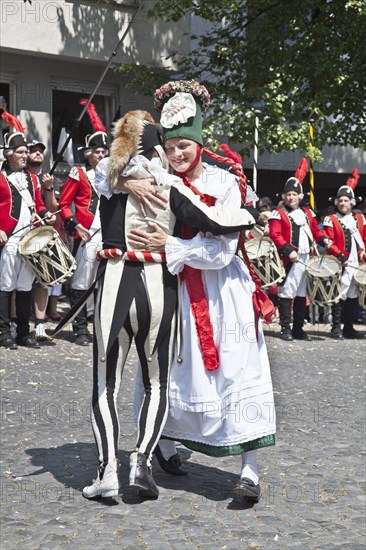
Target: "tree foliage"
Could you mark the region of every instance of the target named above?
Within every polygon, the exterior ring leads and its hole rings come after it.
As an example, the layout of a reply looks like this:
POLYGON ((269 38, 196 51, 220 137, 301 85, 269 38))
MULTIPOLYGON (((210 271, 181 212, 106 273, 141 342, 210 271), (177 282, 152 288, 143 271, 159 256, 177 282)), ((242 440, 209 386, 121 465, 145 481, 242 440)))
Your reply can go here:
MULTIPOLYGON (((179 52, 172 52, 172 56, 180 61, 181 76, 195 78, 205 84, 212 94, 212 107, 205 125, 210 135, 228 135, 231 142, 242 144, 242 150, 246 151, 253 145, 254 107, 262 111, 260 119, 261 131, 260 145, 269 151, 296 150, 308 151, 309 121, 313 121, 316 147, 339 144, 366 148, 366 53, 364 33, 366 26, 366 0, 158 0, 149 16, 177 22, 187 11, 202 19, 207 30, 199 36, 192 36, 194 47, 188 57, 182 59, 179 52)), ((150 67, 150 82, 153 83, 154 68, 150 67)), ((143 76, 145 68, 140 68, 138 75, 143 76)), ((154 86, 161 85, 162 81, 156 81, 154 86)), ((315 159, 318 150, 314 147, 315 159)))
MULTIPOLYGON (((244 153, 253 146, 254 109, 261 109, 261 148, 273 152, 299 149, 316 159, 324 145, 351 145, 366 149, 366 54, 365 39, 366 17, 366 0, 158 0, 149 14, 151 18, 162 18, 168 21, 179 21, 183 14, 190 13, 203 21, 205 30, 200 36, 192 36, 194 46, 189 56, 182 58, 180 52, 172 52, 166 60, 166 68, 122 65, 117 70, 135 75, 129 83, 149 95, 169 77, 169 57, 180 64, 180 77, 195 78, 205 84, 212 93, 212 106, 205 125, 207 137, 228 136, 230 141, 241 144, 244 153), (313 123, 316 147, 309 153, 309 120, 313 123)), ((110 0, 101 0, 105 4, 111 4, 110 0)))

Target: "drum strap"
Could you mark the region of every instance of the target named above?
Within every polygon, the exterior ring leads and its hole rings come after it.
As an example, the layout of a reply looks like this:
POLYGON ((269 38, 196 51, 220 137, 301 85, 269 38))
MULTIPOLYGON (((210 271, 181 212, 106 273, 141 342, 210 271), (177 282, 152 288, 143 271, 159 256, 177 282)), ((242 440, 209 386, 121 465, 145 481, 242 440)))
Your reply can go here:
POLYGON ((100 198, 100 194, 98 190, 96 188, 94 182, 95 171, 90 169, 85 171, 87 178, 88 181, 91 187, 98 198, 100 198))
POLYGON ((302 226, 301 226, 308 238, 309 238, 310 244, 313 248, 315 255, 319 255, 319 252, 316 246, 315 240, 308 223, 307 223, 302 226))
POLYGON ((342 229, 344 232, 349 231, 352 237, 355 239, 357 246, 358 249, 364 250, 365 248, 360 232, 357 226, 353 229, 354 230, 348 228, 341 220, 337 218, 340 225, 341 225, 342 229))
POLYGON ((365 248, 361 235, 358 229, 353 233, 352 232, 352 236, 355 240, 359 248, 359 249, 364 250, 365 248))
POLYGON ((313 247, 314 251, 317 256, 319 254, 317 250, 315 240, 310 228, 307 215, 306 214, 304 210, 300 210, 303 214, 306 221, 302 224, 297 223, 296 217, 294 212, 286 212, 288 216, 293 222, 295 224, 301 228, 299 229, 303 229, 305 233, 309 240, 310 247, 313 247))

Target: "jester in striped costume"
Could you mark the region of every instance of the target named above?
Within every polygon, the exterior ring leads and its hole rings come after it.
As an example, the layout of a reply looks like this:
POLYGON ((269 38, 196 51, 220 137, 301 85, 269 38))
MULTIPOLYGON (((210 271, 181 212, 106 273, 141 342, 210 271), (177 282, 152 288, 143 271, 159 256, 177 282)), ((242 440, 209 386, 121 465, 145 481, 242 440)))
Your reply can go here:
POLYGON ((134 111, 127 114, 116 124, 110 158, 102 160, 97 169, 95 184, 100 194, 100 211, 104 249, 99 255, 102 260, 97 278, 99 284, 95 310, 94 345, 94 375, 92 405, 92 423, 99 454, 98 476, 92 485, 84 488, 83 495, 88 498, 118 496, 117 458, 119 434, 119 424, 116 404, 123 368, 134 338, 140 362, 144 391, 144 396, 139 415, 136 449, 130 460, 130 485, 138 488, 143 497, 158 498, 159 491, 152 476, 151 465, 152 455, 159 439, 168 413, 168 384, 175 330, 175 316, 177 301, 177 278, 168 271, 164 262, 164 250, 151 254, 130 246, 127 235, 132 228, 141 227, 153 230, 157 225, 168 234, 175 233, 183 220, 188 225, 216 235, 252 227, 255 219, 246 211, 237 209, 220 211, 201 202, 200 196, 184 185, 181 179, 168 174, 163 167, 167 163, 159 138, 158 130, 151 115, 143 111, 134 111), (134 178, 154 176, 159 184, 154 192, 161 197, 148 213, 142 213, 137 198, 120 189, 120 175, 127 176, 132 173, 134 178))

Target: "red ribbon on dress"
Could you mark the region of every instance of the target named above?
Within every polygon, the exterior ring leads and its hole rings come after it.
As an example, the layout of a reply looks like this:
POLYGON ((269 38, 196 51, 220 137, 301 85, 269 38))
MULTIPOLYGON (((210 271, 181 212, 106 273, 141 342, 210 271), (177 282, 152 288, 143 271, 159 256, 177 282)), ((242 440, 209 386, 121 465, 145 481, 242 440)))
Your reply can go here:
MULTIPOLYGON (((185 266, 180 274, 181 280, 185 281, 190 301, 192 313, 195 321, 196 330, 200 346, 205 369, 210 371, 218 369, 219 364, 219 357, 214 340, 214 335, 204 287, 202 279, 201 270, 189 266, 185 266)), ((214 206, 216 198, 202 193, 191 184, 188 178, 184 175, 183 180, 184 184, 192 190, 195 194, 199 196, 201 201, 209 206, 214 206)), ((191 228, 183 224, 182 229, 182 237, 188 239, 193 237, 193 232, 191 228)))

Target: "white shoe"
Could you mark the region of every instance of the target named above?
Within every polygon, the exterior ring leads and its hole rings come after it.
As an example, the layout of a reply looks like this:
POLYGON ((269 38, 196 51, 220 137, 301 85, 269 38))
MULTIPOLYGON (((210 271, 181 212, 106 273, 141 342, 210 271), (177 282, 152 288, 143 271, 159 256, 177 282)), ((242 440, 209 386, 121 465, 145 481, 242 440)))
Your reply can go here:
POLYGON ((49 337, 48 336, 45 329, 44 323, 39 323, 35 328, 35 336, 36 340, 40 342, 44 342, 48 340, 49 337))
POLYGON ((118 497, 119 491, 119 486, 117 468, 117 460, 115 459, 110 463, 105 466, 101 479, 101 473, 98 469, 98 476, 96 480, 94 480, 93 484, 84 488, 82 492, 83 496, 90 499, 95 498, 100 496, 104 498, 114 497, 118 497))

